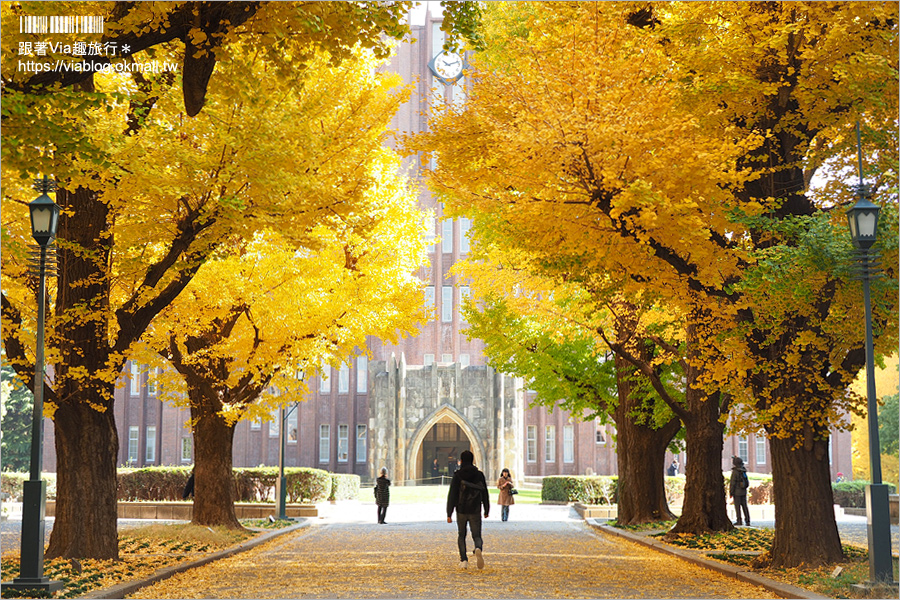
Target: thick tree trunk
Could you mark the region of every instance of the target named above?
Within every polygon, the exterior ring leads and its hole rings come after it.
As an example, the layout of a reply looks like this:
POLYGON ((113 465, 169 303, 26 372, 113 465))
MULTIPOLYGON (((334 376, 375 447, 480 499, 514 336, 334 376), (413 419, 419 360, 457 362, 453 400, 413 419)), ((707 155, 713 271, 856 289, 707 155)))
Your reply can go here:
POLYGON ((833 505, 833 497, 827 448, 828 440, 820 440, 794 450, 795 439, 769 438, 772 459, 774 494, 775 498, 775 536, 769 559, 774 567, 796 567, 800 565, 817 566, 840 561, 843 556, 833 505))
POLYGON ((56 516, 46 557, 110 559, 118 557, 116 467, 119 447, 114 415, 114 387, 110 382, 117 376, 120 365, 109 363, 108 331, 106 311, 109 306, 109 284, 105 273, 110 249, 110 239, 104 235, 108 214, 108 205, 98 201, 94 192, 79 187, 75 192, 59 189, 57 200, 64 210, 60 220, 59 238, 67 243, 60 243, 58 287, 55 312, 59 323, 52 339, 62 357, 54 366, 57 410, 54 415, 57 474, 56 516))
POLYGON ((681 515, 671 533, 703 533, 713 531, 731 531, 733 525, 727 514, 722 461, 724 442, 724 424, 719 420, 720 410, 718 395, 707 396, 701 392, 689 388, 686 396, 690 416, 685 423, 686 437, 685 495, 681 515))
POLYGON ((671 519, 675 518, 668 506, 665 489, 664 468, 665 453, 668 445, 680 427, 680 422, 675 418, 660 429, 654 429, 636 424, 627 417, 621 422, 617 422, 617 458, 619 473, 617 522, 621 525, 631 525, 671 519))
POLYGON ((242 527, 236 516, 234 507, 235 487, 232 466, 232 459, 234 426, 227 423, 219 413, 205 408, 210 403, 201 397, 201 391, 191 386, 188 391, 191 402, 191 411, 194 424, 195 480, 195 492, 192 523, 197 525, 212 526, 223 526, 240 529, 242 527))
POLYGON ((62 403, 53 417, 56 424, 57 482, 56 516, 46 557, 118 559, 116 462, 118 451, 118 440, 113 411, 99 412, 85 403, 62 403))

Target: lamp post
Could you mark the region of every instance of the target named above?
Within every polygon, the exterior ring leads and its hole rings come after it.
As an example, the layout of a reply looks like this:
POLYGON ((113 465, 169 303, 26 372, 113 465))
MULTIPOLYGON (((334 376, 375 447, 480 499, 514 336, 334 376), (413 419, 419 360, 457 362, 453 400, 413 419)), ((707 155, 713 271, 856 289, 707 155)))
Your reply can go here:
POLYGON ((42 455, 44 369, 44 332, 46 293, 46 279, 48 264, 48 248, 56 236, 60 207, 47 195, 56 187, 45 175, 42 180, 36 180, 34 188, 42 194, 29 204, 33 239, 39 244, 38 269, 37 319, 33 415, 29 481, 23 482, 23 511, 21 543, 20 572, 18 577, 5 586, 19 590, 44 590, 52 593, 63 588, 62 582, 49 580, 43 574, 45 526, 46 482, 41 479, 42 455))
POLYGON ((277 489, 277 518, 282 520, 287 518, 286 511, 286 478, 284 472, 286 429, 287 420, 292 412, 298 407, 295 403, 287 412, 283 406, 280 411, 279 448, 279 473, 277 489))
POLYGON ((882 483, 876 395, 874 372, 874 351, 870 289, 870 278, 876 268, 873 255, 870 251, 877 238, 877 226, 880 208, 869 200, 869 190, 863 181, 862 158, 859 124, 857 122, 857 135, 859 159, 859 184, 857 188, 858 201, 846 212, 853 244, 858 250, 863 288, 865 315, 865 337, 868 423, 871 482, 866 488, 866 505, 870 579, 872 583, 891 582, 893 578, 890 532, 888 485, 882 483))

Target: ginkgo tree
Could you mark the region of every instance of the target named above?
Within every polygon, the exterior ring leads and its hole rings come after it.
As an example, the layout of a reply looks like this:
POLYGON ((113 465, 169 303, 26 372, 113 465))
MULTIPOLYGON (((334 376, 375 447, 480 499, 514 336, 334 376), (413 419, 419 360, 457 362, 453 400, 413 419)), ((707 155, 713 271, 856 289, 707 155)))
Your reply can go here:
POLYGON ((309 230, 303 243, 291 243, 275 231, 258 232, 252 240, 212 258, 200 270, 183 293, 163 311, 143 340, 147 351, 155 350, 171 364, 181 380, 163 387, 184 393, 175 395, 175 402, 189 406, 195 445, 195 493, 193 523, 240 527, 233 508, 232 445, 235 424, 242 419, 269 418, 274 408, 302 397, 305 387, 297 372, 312 375, 320 364, 343 360, 365 347, 367 335, 396 341, 398 335, 414 331, 422 317, 422 282, 411 274, 427 260, 422 214, 416 207, 416 194, 399 175, 399 161, 386 147, 374 161, 371 181, 358 215, 325 220, 309 230))
MULTIPOLYGON (((850 278, 849 241, 840 207, 852 199, 846 187, 833 196, 819 195, 808 188, 813 173, 830 160, 839 165, 850 156, 852 127, 858 119, 881 165, 896 161, 896 5, 775 3, 678 3, 506 4, 486 9, 486 51, 472 60, 478 70, 465 109, 435 114, 432 132, 411 147, 440 153, 432 184, 455 210, 516 231, 512 246, 540 254, 551 273, 565 274, 558 266, 576 259, 582 272, 628 272, 621 286, 626 297, 648 289, 664 298, 668 309, 683 316, 685 331, 685 403, 671 406, 685 424, 688 457, 685 507, 676 530, 728 529, 720 473, 724 414, 739 404, 737 427, 765 428, 770 440, 778 517, 771 559, 776 565, 818 564, 840 559, 841 549, 833 515, 827 458, 829 427, 855 405, 845 387, 863 363, 861 321, 845 317, 858 312, 858 292, 850 278)), ((874 293, 879 349, 896 341, 896 206, 889 196, 883 232, 886 274, 874 293)), ((896 190, 896 169, 883 172, 880 192, 896 190)))
MULTIPOLYGON (((382 132, 402 98, 387 91, 396 83, 374 72, 374 57, 364 58, 366 48, 379 57, 388 54, 391 40, 404 36, 406 3, 199 3, 20 2, 2 4, 3 31, 16 31, 19 15, 104 15, 107 33, 86 36, 85 41, 116 44, 118 54, 97 58, 97 62, 126 65, 160 59, 180 66, 172 72, 83 72, 53 69, 37 75, 18 69, 16 34, 3 38, 3 336, 6 358, 29 387, 33 387, 33 294, 28 293, 25 257, 28 237, 24 210, 5 210, 32 198, 23 180, 47 172, 60 184, 55 199, 62 208, 58 237, 59 273, 48 320, 47 355, 55 378, 44 383, 47 413, 54 418, 58 467, 57 514, 47 556, 114 558, 118 553, 116 523, 116 460, 119 445, 113 415, 115 381, 134 347, 159 312, 175 299, 223 242, 251 238, 257 230, 276 229, 291 241, 324 218, 353 215, 363 198, 369 157, 382 145, 382 132)), ((33 60, 44 65, 71 58, 52 51, 33 60)))

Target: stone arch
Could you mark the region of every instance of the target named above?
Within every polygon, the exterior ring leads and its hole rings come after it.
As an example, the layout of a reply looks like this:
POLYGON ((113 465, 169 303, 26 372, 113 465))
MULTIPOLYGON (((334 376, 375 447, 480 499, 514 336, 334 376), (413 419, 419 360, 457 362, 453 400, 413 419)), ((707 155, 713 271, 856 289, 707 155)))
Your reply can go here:
POLYGON ((485 467, 486 454, 481 437, 459 410, 448 404, 444 404, 435 411, 432 415, 422 422, 416 430, 411 440, 408 450, 406 479, 414 480, 421 467, 418 463, 418 455, 425 437, 432 427, 447 418, 460 427, 469 440, 474 455, 475 463, 483 471, 485 467))

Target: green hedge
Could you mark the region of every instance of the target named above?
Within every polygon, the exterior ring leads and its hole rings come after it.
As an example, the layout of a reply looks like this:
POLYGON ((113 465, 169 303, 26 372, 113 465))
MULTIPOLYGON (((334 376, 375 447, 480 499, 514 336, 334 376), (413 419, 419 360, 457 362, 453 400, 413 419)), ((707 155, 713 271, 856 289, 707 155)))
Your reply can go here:
MULTIPOLYGON (((29 473, 3 472, 0 476, 0 490, 6 499, 13 501, 21 501, 23 493, 23 482, 29 479, 29 473)), ((51 500, 56 500, 56 473, 42 473, 41 477, 47 482, 46 499, 51 500)))
POLYGON ((360 476, 353 474, 331 474, 332 481, 331 492, 329 496, 329 500, 337 501, 338 500, 350 500, 359 498, 360 484, 360 476))
POLYGON ((150 467, 137 469, 120 468, 117 473, 117 499, 121 501, 182 501, 183 491, 192 470, 188 467, 150 467))
MULTIPOLYGON (((845 481, 837 483, 832 483, 834 503, 847 508, 865 508, 866 504, 865 499, 865 488, 870 482, 863 480, 856 480, 852 481, 845 481)), ((890 493, 896 493, 896 488, 893 484, 888 484, 890 493)))
POLYGON ((543 479, 542 490, 542 502, 578 502, 586 504, 614 504, 618 501, 616 495, 618 476, 550 476, 543 479))

